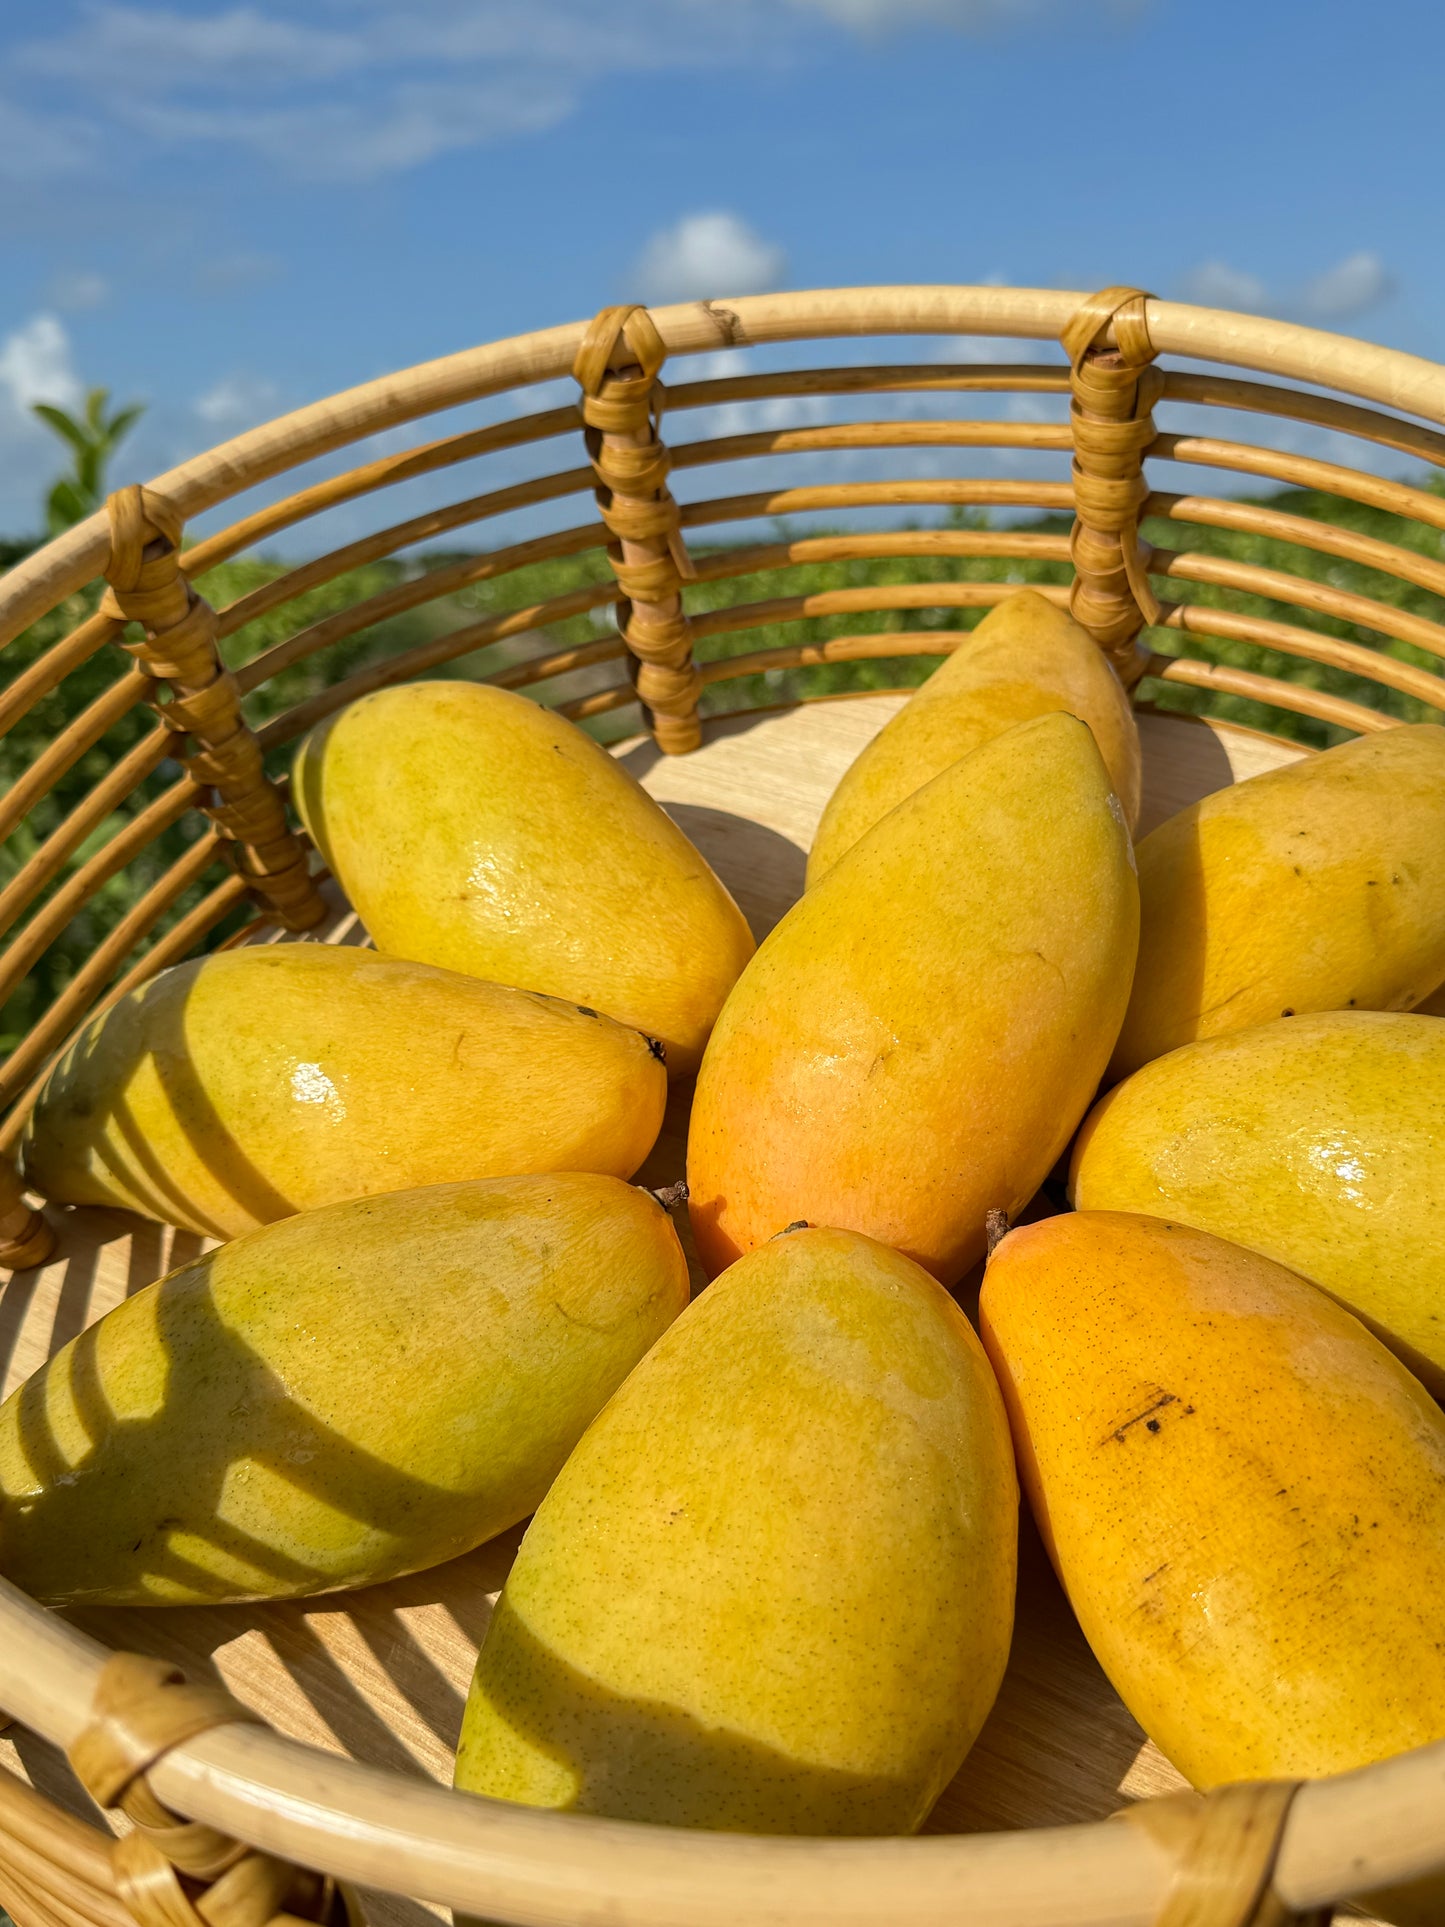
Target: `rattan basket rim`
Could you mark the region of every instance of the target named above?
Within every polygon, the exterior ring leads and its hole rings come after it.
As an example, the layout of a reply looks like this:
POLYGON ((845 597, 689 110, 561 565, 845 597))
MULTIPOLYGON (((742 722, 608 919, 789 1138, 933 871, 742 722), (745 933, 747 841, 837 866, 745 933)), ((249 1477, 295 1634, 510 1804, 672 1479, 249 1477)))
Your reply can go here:
MULTIPOLYGON (((511 388, 566 376, 589 323, 576 321, 462 351, 358 385, 260 425, 152 479, 148 487, 171 502, 185 521, 269 476, 377 431, 511 388)), ((650 311, 669 356, 837 336, 964 334, 1056 340, 1087 297, 1077 291, 938 285, 818 289, 667 306, 650 311)), ((1213 361, 1330 388, 1445 425, 1445 367, 1416 355, 1285 321, 1150 298, 1144 308, 1154 351, 1213 361)), ((99 511, 13 567, 0 581, 0 645, 103 570, 111 548, 108 518, 99 511)))

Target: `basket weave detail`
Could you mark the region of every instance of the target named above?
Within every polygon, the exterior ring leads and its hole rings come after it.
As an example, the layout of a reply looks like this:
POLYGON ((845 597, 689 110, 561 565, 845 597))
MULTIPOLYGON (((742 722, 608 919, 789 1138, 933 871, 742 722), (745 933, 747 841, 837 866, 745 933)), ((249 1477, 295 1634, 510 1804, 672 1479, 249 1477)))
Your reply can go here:
POLYGON ((645 307, 617 306, 602 309, 589 327, 575 359, 574 375, 582 389, 586 443, 598 482, 595 492, 603 520, 614 539, 607 552, 623 597, 618 606, 620 633, 638 664, 635 687, 649 713, 658 745, 665 753, 684 753, 702 742, 698 706, 703 680, 693 660, 691 628, 681 602, 681 584, 696 574, 682 536, 679 508, 667 485, 672 459, 656 428, 665 398, 658 375, 667 351, 645 307))
POLYGON ((1069 547, 1076 573, 1070 596, 1070 611, 1103 648, 1128 688, 1144 674, 1149 660, 1134 641, 1142 627, 1160 622, 1164 612, 1150 585, 1138 525, 1149 491, 1142 469, 1143 456, 1156 435, 1151 411, 1163 390, 1164 377, 1155 366, 1145 307, 1148 296, 1138 289, 1114 286, 1083 301, 1059 337, 1071 366, 1074 499, 1076 511, 1069 547), (1111 326, 1117 349, 1102 346, 1111 326))
POLYGON ((169 699, 151 698, 151 707, 176 738, 192 737, 195 751, 179 758, 199 785, 216 793, 205 812, 229 840, 235 864, 262 908, 293 932, 315 927, 327 912, 310 874, 306 849, 289 826, 279 793, 265 774, 261 746, 240 712, 240 688, 219 657, 217 614, 180 571, 181 516, 156 492, 134 484, 110 495, 107 505, 112 541, 101 613, 116 620, 142 624, 145 640, 121 645, 148 677, 171 684, 169 699))
POLYGON ((1155 1921, 1155 1927, 1328 1927, 1331 1908, 1299 1914, 1289 1910, 1273 1886, 1273 1874, 1290 1808, 1301 1783, 1295 1780, 1226 1784, 1205 1795, 1187 1793, 1159 1798, 1126 1809, 1119 1817, 1139 1825, 1168 1848, 1176 1862, 1175 1881, 1155 1921))

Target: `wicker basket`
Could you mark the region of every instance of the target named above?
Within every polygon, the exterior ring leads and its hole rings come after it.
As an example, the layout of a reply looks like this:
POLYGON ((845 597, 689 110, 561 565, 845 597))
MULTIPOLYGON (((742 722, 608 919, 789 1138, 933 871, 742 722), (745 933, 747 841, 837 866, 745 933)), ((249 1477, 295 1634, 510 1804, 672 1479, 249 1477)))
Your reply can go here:
MULTIPOLYGON (((38 846, 0 897, 6 926, 25 916, 0 966, 7 995, 83 906, 191 812, 198 835, 109 932, 0 1073, 0 1260, 18 1268, 0 1300, 0 1346, 13 1384, 113 1303, 196 1250, 196 1242, 118 1213, 38 1211, 21 1194, 12 1152, 36 1079, 85 1016, 199 945, 249 899, 259 914, 229 941, 359 938, 267 775, 262 756, 356 696, 514 636, 531 646, 490 679, 516 689, 610 664, 616 678, 559 703, 574 718, 640 704, 648 730, 616 751, 698 840, 761 932, 798 893, 807 842, 833 782, 904 697, 817 702, 699 722, 700 691, 723 679, 823 660, 946 653, 957 631, 883 632, 708 659, 707 638, 817 614, 981 607, 1010 592, 1008 580, 917 580, 687 613, 687 585, 814 559, 1004 557, 1074 564, 1066 600, 1124 675, 1243 696, 1355 732, 1392 726, 1405 696, 1445 710, 1445 683, 1416 659, 1445 656, 1445 629, 1391 600, 1394 583, 1445 595, 1445 565, 1430 553, 1240 499, 1149 492, 1144 457, 1325 492, 1445 531, 1445 498, 1373 472, 1208 434, 1156 433, 1150 411, 1161 399, 1281 419, 1445 468, 1445 368, 1286 324, 1158 302, 1127 288, 1092 296, 993 288, 898 288, 819 292, 602 315, 407 370, 274 421, 135 489, 12 570, 0 584, 0 644, 105 575, 105 600, 0 694, 6 728, 98 651, 115 657, 115 681, 58 736, 1 804, 7 834, 130 708, 148 705, 157 719, 38 846), (587 461, 412 517, 212 611, 189 579, 317 513, 401 481, 523 445, 585 434, 587 461), (241 701, 283 669, 461 585, 604 547, 616 579, 472 623, 348 674, 252 731, 241 701), (408 578, 224 671, 217 640, 347 569, 511 510, 595 490, 602 518, 408 578), (1072 451, 1072 482, 981 479, 848 480, 676 505, 667 470, 775 453, 923 448, 1072 451), (701 442, 672 437, 692 409, 739 401, 926 392, 1072 395, 1070 421, 929 419, 775 428, 701 442), (755 345, 890 335, 1054 339, 1067 358, 1000 366, 962 358, 685 380, 662 394, 663 357, 755 345), (182 550, 184 523, 269 477, 430 413, 573 373, 577 401, 446 435, 305 487, 182 550), (1072 534, 962 526, 786 539, 689 558, 688 534, 785 514, 900 505, 1003 506, 1074 514, 1072 534), (1220 556, 1141 543, 1144 516, 1265 537, 1383 574, 1378 598, 1220 556), (1256 644, 1371 680, 1382 706, 1140 645, 1145 629, 1256 644), (1159 599, 1190 582, 1282 603, 1368 629, 1381 649, 1213 603, 1159 599), (618 628, 561 651, 536 641, 547 624, 617 602, 618 628), (1161 369, 1159 353, 1274 377, 1161 369), (105 824, 114 832, 82 863, 74 853, 105 824)), ((1330 1782, 1229 1788, 1198 1800, 1144 1740, 1093 1662, 1034 1542, 1025 1543, 1014 1654, 997 1709, 922 1839, 743 1839, 545 1813, 454 1794, 444 1786, 476 1642, 516 1541, 514 1534, 446 1568, 356 1595, 262 1608, 46 1613, 0 1581, 0 1705, 13 1721, 0 1780, 0 1899, 23 1927, 256 1927, 294 1915, 322 1921, 356 1897, 373 1920, 412 1924, 440 1905, 515 1923, 666 1927, 905 1923, 910 1927, 1231 1927, 1328 1915, 1333 1903, 1445 1870, 1445 1743, 1330 1782)), ((1142 707, 1147 827, 1197 795, 1305 752, 1279 737, 1142 707)), ((648 1177, 678 1176, 687 1094, 678 1093, 648 1177)), ((1391 1918, 1445 1919, 1427 1897, 1391 1918)))

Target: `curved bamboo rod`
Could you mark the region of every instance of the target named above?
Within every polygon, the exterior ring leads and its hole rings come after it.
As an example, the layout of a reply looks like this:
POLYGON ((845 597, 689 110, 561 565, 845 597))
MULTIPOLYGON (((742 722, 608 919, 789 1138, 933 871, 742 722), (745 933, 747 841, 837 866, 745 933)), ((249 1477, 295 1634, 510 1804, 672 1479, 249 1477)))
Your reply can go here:
MULTIPOLYGON (((261 726, 256 733, 264 748, 289 741, 355 698, 495 642, 601 607, 616 599, 616 583, 609 582, 490 617, 439 636, 402 654, 372 664, 321 691, 261 726)), ((624 648, 616 638, 606 638, 597 645, 581 645, 621 655, 624 648)))
POLYGON ((202 834, 170 869, 148 889, 105 936, 82 967, 66 985, 37 1024, 0 1067, 0 1106, 8 1105, 25 1086, 36 1068, 47 1061, 57 1044, 86 1019, 92 1003, 127 956, 175 902, 219 857, 224 839, 212 829, 202 834))
POLYGON ((0 735, 8 733, 9 729, 72 670, 91 658, 107 643, 120 635, 125 626, 121 621, 98 613, 87 618, 10 683, 0 696, 0 735))
MULTIPOLYGON (((535 562, 578 554, 605 544, 608 535, 602 524, 594 523, 528 541, 439 568, 387 589, 325 617, 257 655, 235 672, 242 694, 249 693, 282 672, 324 648, 478 582, 491 579, 535 562)), ((610 574, 601 589, 600 601, 616 600, 617 587, 610 574)))
POLYGON ((767 399, 799 399, 814 396, 864 396, 873 394, 945 392, 972 393, 1016 392, 1069 394, 1069 370, 1066 361, 1056 365, 1032 363, 958 364, 923 362, 832 367, 725 376, 702 381, 669 383, 664 394, 667 413, 767 399))
POLYGON ((1254 475, 1303 489, 1326 492, 1445 530, 1445 498, 1402 484, 1318 460, 1214 438, 1160 433, 1146 450, 1146 460, 1167 460, 1254 475))
POLYGON ((17 934, 0 958, 0 1005, 6 1001, 44 950, 105 883, 166 829, 178 821, 193 804, 195 785, 188 775, 177 781, 131 820, 61 886, 17 934))
MULTIPOLYGON (((1341 668, 1388 687, 1399 688, 1437 707, 1441 680, 1380 652, 1338 642, 1317 632, 1255 616, 1196 603, 1172 604, 1162 626, 1175 630, 1249 643, 1318 662, 1323 666, 1341 668), (1397 674, 1426 678, 1438 693, 1429 695, 1397 678, 1397 674), (1347 652, 1335 658, 1333 651, 1347 652)), ((1390 717, 1389 722, 1400 722, 1402 718, 1390 717)))
POLYGON ((882 448, 991 448, 1068 453, 1073 449, 1072 432, 1068 424, 995 422, 945 419, 853 423, 757 430, 719 438, 674 443, 672 449, 674 470, 768 456, 882 448))
POLYGON ((1009 530, 919 530, 854 533, 835 536, 806 536, 774 543, 727 549, 696 560, 696 581, 716 581, 808 563, 894 558, 902 559, 965 558, 1032 559, 1069 562, 1068 536, 1009 530))
MULTIPOLYGON (((587 326, 578 322, 473 349, 381 378, 264 424, 151 480, 187 522, 225 497, 370 433, 503 390, 563 376, 570 368, 587 326)), ((964 334, 1056 340, 1085 297, 1077 292, 965 287, 895 287, 812 291, 661 308, 652 315, 669 355, 811 338, 898 334, 964 334)), ((1438 423, 1445 422, 1445 370, 1422 358, 1279 321, 1149 299, 1144 312, 1155 351, 1257 370, 1330 388, 1438 423)), ((0 646, 101 570, 110 543, 106 519, 97 513, 12 569, 0 586, 0 646)))
POLYGON ((1399 726, 1400 719, 1302 685, 1292 684, 1223 664, 1209 663, 1194 658, 1154 656, 1145 673, 1164 681, 1239 696, 1337 725, 1360 734, 1399 726))
MULTIPOLYGON (((128 992, 186 956, 198 941, 247 897, 247 879, 232 872, 158 940, 78 1021, 53 1050, 51 1062, 68 1048, 83 1026, 119 1001, 128 992)), ((46 1062, 0 1123, 0 1156, 12 1157, 28 1116, 51 1065, 46 1062)))
POLYGON ((1342 432, 1445 467, 1445 435, 1351 403, 1273 384, 1178 370, 1165 370, 1162 400, 1216 406, 1283 418, 1342 432))
MULTIPOLYGON (((943 608, 968 608, 989 606, 1015 592, 1021 585, 1013 582, 941 582, 882 585, 817 591, 698 613, 691 618, 696 639, 815 616, 888 610, 943 608)), ((1040 538, 1061 541, 1067 549, 1066 538, 1040 538)))
POLYGON ((679 506, 684 528, 712 526, 721 522, 754 520, 831 509, 862 509, 880 507, 1033 507, 1049 512, 1070 513, 1073 507, 1072 484, 1064 482, 990 480, 973 478, 865 481, 778 488, 679 506))
POLYGON ((128 710, 144 699, 154 686, 147 677, 132 669, 126 671, 63 729, 0 800, 0 840, 6 839, 56 783, 128 710))
POLYGON ((62 821, 0 893, 0 935, 5 934, 28 904, 51 882, 78 845, 171 753, 176 740, 164 727, 158 727, 134 746, 62 821))
MULTIPOLYGON (((704 686, 755 674, 803 666, 815 666, 837 661, 878 660, 900 657, 946 656, 971 639, 972 631, 880 631, 830 638, 822 642, 785 645, 737 657, 718 658, 700 665, 704 686)), ((1054 597, 1061 607, 1067 602, 1054 597)))
POLYGON ((1265 537, 1347 560, 1445 597, 1445 565, 1422 554, 1344 527, 1247 502, 1213 497, 1155 492, 1145 500, 1143 515, 1265 537))
MULTIPOLYGON (((572 1927, 581 1914, 631 1927, 870 1927, 882 1918, 905 1927, 1009 1927, 1049 1919, 1109 1921, 1112 1927, 1150 1927, 1173 1877, 1170 1857, 1144 1828, 1102 1823, 1000 1834, 842 1840, 716 1834, 545 1811, 454 1791, 333 1756, 250 1724, 216 1728, 172 1750, 151 1770, 150 1783, 165 1806, 298 1864, 362 1885, 537 1927, 572 1927)), ((1368 1769, 1305 1785, 1291 1808, 1274 1877, 1282 1900, 1297 1912, 1445 1866, 1445 1742, 1368 1769)), ((105 1650, 96 1643, 0 1581, 0 1705, 60 1747, 72 1743, 86 1724, 105 1650)))
MULTIPOLYGON (((1412 645, 1445 661, 1445 627, 1374 599, 1280 571, 1209 553, 1151 547, 1146 559, 1149 574, 1222 587, 1302 608, 1374 631, 1412 645)), ((1436 703, 1445 686, 1424 670, 1418 671, 1437 692, 1424 699, 1436 703)), ((1374 650, 1359 651, 1385 665, 1399 660, 1374 650)))

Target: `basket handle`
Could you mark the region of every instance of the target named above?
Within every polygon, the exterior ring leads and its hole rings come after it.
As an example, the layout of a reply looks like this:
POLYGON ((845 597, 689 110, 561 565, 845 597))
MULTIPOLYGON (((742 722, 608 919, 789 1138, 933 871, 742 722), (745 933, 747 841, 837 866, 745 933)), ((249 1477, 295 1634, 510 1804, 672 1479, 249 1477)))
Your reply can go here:
POLYGON ((1147 1800, 1125 1809, 1117 1816, 1147 1831, 1168 1849, 1175 1862, 1175 1877, 1153 1927, 1328 1927, 1333 1909, 1291 1913, 1273 1885, 1273 1874, 1290 1808, 1301 1783, 1293 1780, 1226 1784, 1207 1794, 1186 1793, 1147 1800))

